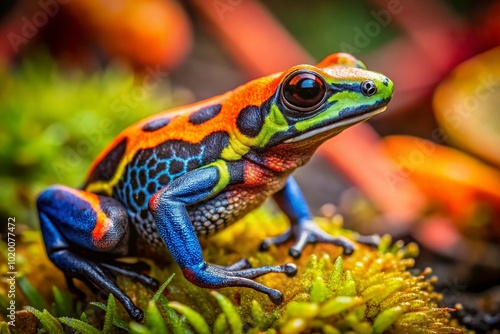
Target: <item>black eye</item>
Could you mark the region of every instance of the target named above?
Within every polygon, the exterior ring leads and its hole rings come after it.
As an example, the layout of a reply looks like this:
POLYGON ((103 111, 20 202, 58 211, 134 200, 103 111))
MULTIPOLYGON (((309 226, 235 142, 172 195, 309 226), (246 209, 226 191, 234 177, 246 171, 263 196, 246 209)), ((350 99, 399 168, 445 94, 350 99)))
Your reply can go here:
POLYGON ((303 111, 310 111, 315 109, 322 103, 326 93, 326 85, 322 78, 311 72, 297 72, 291 74, 285 81, 283 85, 282 92, 283 100, 286 106, 294 110, 303 111))
POLYGON ((370 80, 365 80, 367 81, 363 81, 361 85, 361 89, 362 93, 366 96, 371 96, 375 94, 377 92, 377 88, 374 82, 370 80))

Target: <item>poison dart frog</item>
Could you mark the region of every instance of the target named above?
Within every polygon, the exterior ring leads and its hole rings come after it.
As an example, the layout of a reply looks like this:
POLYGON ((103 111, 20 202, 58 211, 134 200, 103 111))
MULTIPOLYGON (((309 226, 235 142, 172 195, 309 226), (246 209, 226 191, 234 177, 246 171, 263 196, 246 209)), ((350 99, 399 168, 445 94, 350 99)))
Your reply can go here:
MULTIPOLYGON (((125 129, 95 160, 82 187, 75 189, 60 185, 51 186, 40 194, 37 201, 41 229, 49 258, 65 275, 69 288, 78 292, 72 279, 79 279, 92 289, 112 293, 124 306, 131 318, 140 321, 144 314, 116 284, 115 278, 121 274, 152 288, 159 286, 157 281, 141 272, 148 267, 143 263, 127 264, 118 259, 128 256, 140 256, 137 245, 168 249, 187 280, 200 287, 217 288, 232 286, 252 288, 268 295, 272 302, 280 305, 284 298, 281 292, 255 282, 254 278, 271 273, 296 274, 298 268, 293 264, 252 268, 245 259, 226 267, 205 262, 198 237, 212 235, 232 224, 272 196, 291 222, 291 227, 283 234, 263 240, 261 250, 295 239, 288 253, 296 259, 308 243, 329 243, 343 247, 344 254, 351 254, 356 246, 346 238, 329 235, 316 225, 292 172, 307 162, 320 144, 351 126, 384 111, 393 94, 394 85, 387 77, 367 70, 362 62, 344 52, 329 56, 316 66, 297 65, 284 72, 254 80, 224 94, 197 103, 156 114, 125 129)), ((374 235, 357 240, 367 243, 377 242, 374 235)))

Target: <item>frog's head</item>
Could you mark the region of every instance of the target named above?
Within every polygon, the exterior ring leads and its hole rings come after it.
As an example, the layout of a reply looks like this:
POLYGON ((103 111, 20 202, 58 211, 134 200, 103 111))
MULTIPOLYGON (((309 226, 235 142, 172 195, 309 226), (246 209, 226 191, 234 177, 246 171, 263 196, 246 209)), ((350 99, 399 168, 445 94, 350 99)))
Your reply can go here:
POLYGON ((366 70, 360 61, 356 61, 346 64, 336 62, 332 67, 326 59, 317 66, 305 65, 296 66, 274 78, 275 87, 270 98, 258 108, 261 116, 257 117, 251 113, 247 112, 251 119, 242 119, 241 124, 250 127, 261 122, 251 120, 262 119, 262 125, 254 133, 253 149, 259 151, 261 155, 278 155, 285 159, 287 154, 298 154, 306 160, 322 142, 353 125, 366 120, 375 115, 384 111, 392 96, 394 88, 393 83, 384 75, 366 70))

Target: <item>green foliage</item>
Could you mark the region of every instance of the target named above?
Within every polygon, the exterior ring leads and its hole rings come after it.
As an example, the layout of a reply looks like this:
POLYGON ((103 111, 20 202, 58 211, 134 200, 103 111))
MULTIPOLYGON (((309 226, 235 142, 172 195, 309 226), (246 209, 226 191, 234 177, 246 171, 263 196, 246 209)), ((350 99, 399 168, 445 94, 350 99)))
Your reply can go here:
POLYGON ((39 293, 25 277, 17 277, 17 284, 23 294, 27 300, 27 303, 33 308, 40 310, 47 309, 46 304, 43 298, 39 293))
POLYGON ((195 311, 191 308, 187 306, 177 302, 171 302, 167 305, 184 316, 185 316, 190 325, 192 326, 196 333, 203 334, 210 334, 210 329, 208 325, 202 315, 195 311))
POLYGON ((71 294, 66 291, 61 292, 56 286, 53 287, 54 301, 55 299, 53 308, 55 315, 58 317, 68 316, 69 317, 74 315, 73 308, 73 300, 71 294))
POLYGON ((35 308, 26 305, 25 309, 29 311, 35 315, 39 320, 44 329, 49 333, 54 334, 64 334, 64 332, 61 324, 58 320, 46 310, 40 311, 35 308))
POLYGON ((16 216, 19 222, 26 222, 34 227, 36 220, 33 208, 34 199, 37 193, 50 184, 60 183, 72 186, 80 186, 87 171, 96 155, 123 129, 136 121, 180 103, 178 95, 172 94, 167 80, 159 82, 154 91, 142 85, 141 75, 134 76, 130 73, 113 68, 107 69, 98 75, 79 72, 64 73, 49 57, 36 59, 28 60, 11 72, 0 72, 0 109, 2 113, 2 121, 0 125, 0 159, 2 166, 0 173, 0 217, 16 216))

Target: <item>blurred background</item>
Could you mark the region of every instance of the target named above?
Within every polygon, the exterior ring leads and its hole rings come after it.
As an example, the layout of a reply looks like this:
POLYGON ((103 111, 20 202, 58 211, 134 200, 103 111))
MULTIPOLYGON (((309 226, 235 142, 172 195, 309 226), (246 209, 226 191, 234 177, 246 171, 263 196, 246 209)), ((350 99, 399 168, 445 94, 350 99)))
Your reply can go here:
POLYGON ((388 233, 404 241, 417 241, 422 249, 416 267, 432 266, 439 281, 437 290, 443 294, 443 305, 464 304, 464 309, 454 313, 463 323, 481 333, 500 327, 500 1, 408 0, 320 1, 185 0, 2 0, 0 10, 0 206, 1 232, 6 232, 7 217, 16 217, 18 234, 38 227, 34 203, 37 193, 50 184, 60 183, 76 187, 82 183, 93 157, 125 127, 156 112, 223 93, 251 79, 277 72, 300 63, 314 63, 334 52, 348 52, 364 61, 369 69, 385 74, 395 82, 396 92, 388 110, 367 123, 358 125, 326 143, 308 165, 295 173, 314 214, 330 216, 340 212, 345 218, 345 226, 361 233, 388 233))

